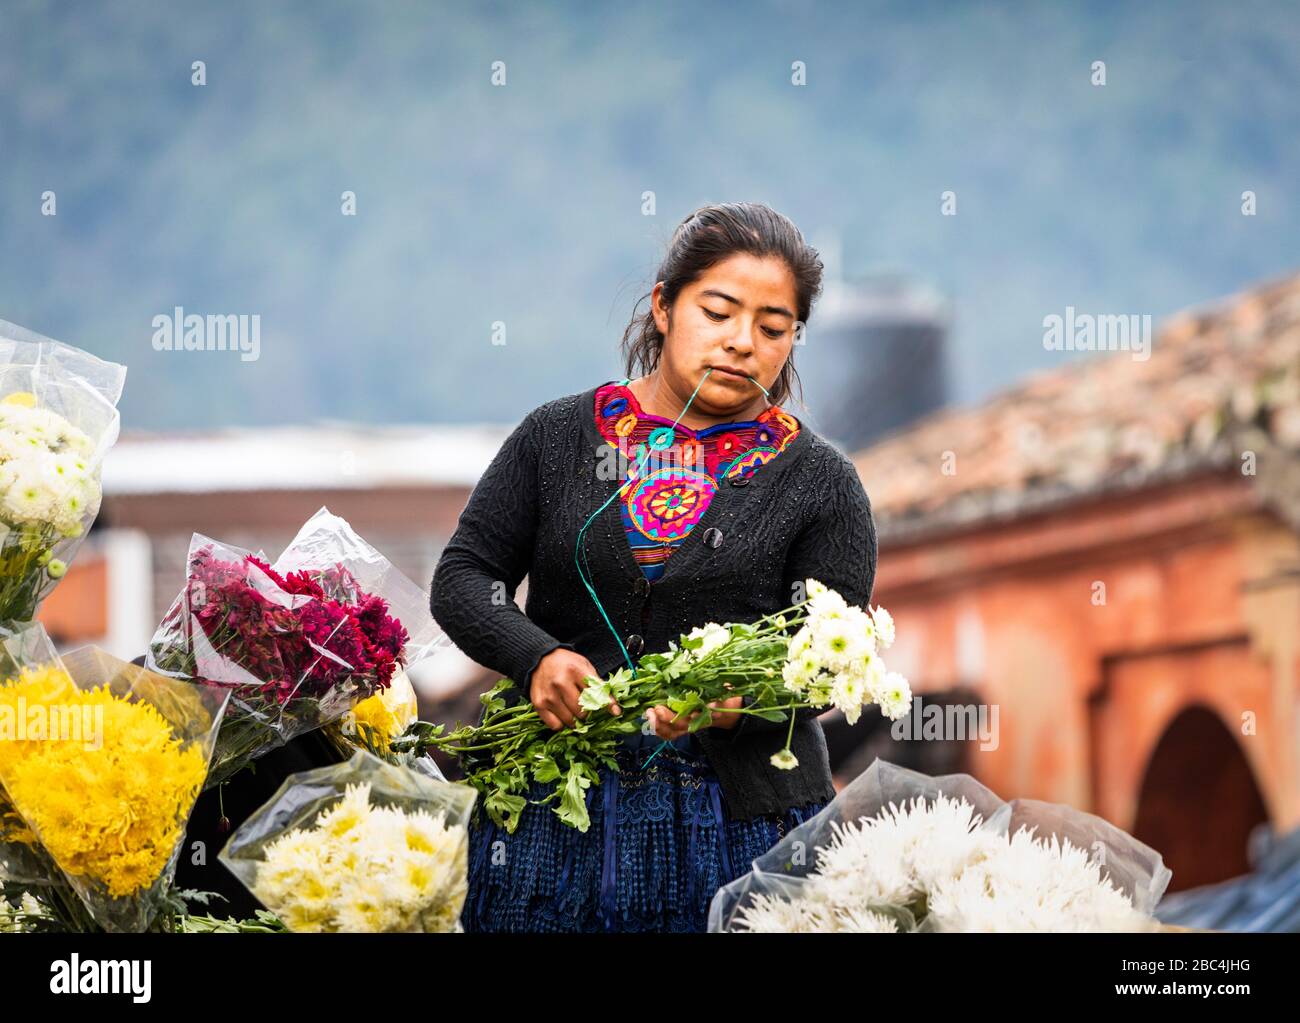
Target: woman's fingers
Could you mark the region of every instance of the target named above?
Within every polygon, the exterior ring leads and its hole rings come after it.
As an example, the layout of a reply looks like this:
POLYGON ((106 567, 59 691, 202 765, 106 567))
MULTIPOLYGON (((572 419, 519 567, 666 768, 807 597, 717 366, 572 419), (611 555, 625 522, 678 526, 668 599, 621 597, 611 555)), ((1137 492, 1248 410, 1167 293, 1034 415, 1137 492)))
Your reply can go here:
MULTIPOLYGON (((579 701, 584 684, 580 680, 571 679, 554 685, 548 694, 534 703, 534 707, 543 723, 549 728, 553 730, 572 726, 576 721, 587 718, 587 711, 582 708, 579 701)), ((615 704, 611 704, 610 712, 615 715, 621 714, 621 708, 615 704)))
POLYGON ((737 724, 740 715, 730 712, 730 708, 740 708, 743 704, 743 697, 738 696, 712 702, 709 706, 714 710, 714 719, 712 723, 714 727, 730 728, 737 724))
POLYGON ((570 679, 558 687, 559 706, 555 708, 560 717, 568 724, 584 714, 580 705, 579 700, 582 687, 577 680, 570 679))
POLYGON ((564 726, 559 718, 544 706, 536 706, 535 708, 541 721, 552 730, 558 730, 564 726))
POLYGON ((561 723, 561 727, 568 727, 572 725, 576 719, 574 713, 566 704, 557 702, 553 704, 550 709, 554 715, 561 723))
POLYGON ((681 737, 689 730, 690 723, 699 712, 686 717, 677 718, 675 713, 670 707, 660 705, 651 708, 650 712, 653 716, 656 735, 663 739, 671 741, 681 737))
MULTIPOLYGON (((584 676, 577 680, 578 692, 586 688, 592 681, 596 681, 599 677, 593 668, 591 673, 584 676)), ((612 699, 608 706, 609 712, 613 715, 618 717, 621 713, 621 708, 612 699)), ((578 718, 586 718, 587 714, 586 710, 578 710, 578 718)))
POLYGON ((554 730, 571 725, 575 718, 575 710, 570 708, 564 697, 563 683, 554 687, 538 702, 533 705, 544 722, 554 730), (551 724, 547 715, 557 723, 551 724))

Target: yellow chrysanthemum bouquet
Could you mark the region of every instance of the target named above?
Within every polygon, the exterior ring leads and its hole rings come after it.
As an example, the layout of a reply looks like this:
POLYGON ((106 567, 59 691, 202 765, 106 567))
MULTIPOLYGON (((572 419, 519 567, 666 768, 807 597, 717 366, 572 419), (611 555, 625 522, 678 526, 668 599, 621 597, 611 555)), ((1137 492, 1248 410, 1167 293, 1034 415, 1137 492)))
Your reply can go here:
POLYGON ((418 703, 415 691, 405 670, 398 669, 393 675, 388 687, 358 702, 338 720, 326 726, 326 733, 336 747, 346 756, 359 748, 392 762, 391 751, 392 741, 405 732, 408 727, 418 720, 418 703))
POLYGON ((471 786, 439 780, 416 770, 388 763, 365 751, 358 751, 345 763, 291 775, 272 798, 236 830, 219 858, 289 930, 299 932, 442 932, 458 930, 460 913, 467 893, 468 849, 467 821, 478 794, 471 786))
POLYGON ((100 466, 104 455, 118 437, 119 419, 117 407, 127 368, 0 320, 0 619, 32 620, 41 602, 65 574, 68 563, 98 511, 101 497, 100 466))
POLYGON ((89 646, 59 657, 40 624, 30 623, 0 632, 0 790, 10 826, 0 858, 7 895, 20 887, 70 930, 146 931, 167 898, 188 819, 206 777, 216 732, 228 695, 166 678, 89 646))

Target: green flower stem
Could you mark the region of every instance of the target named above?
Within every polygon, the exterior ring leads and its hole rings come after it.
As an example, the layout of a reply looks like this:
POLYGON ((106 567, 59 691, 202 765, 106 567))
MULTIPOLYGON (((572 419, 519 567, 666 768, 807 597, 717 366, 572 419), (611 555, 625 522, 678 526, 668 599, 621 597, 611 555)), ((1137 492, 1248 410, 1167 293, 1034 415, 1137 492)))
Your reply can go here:
POLYGON ((419 721, 395 741, 392 748, 419 756, 436 750, 459 757, 468 782, 484 794, 482 805, 495 822, 514 832, 524 807, 550 804, 566 823, 585 830, 589 825, 582 792, 588 785, 600 783, 600 765, 614 766, 618 740, 636 726, 637 717, 649 706, 678 704, 675 721, 729 698, 743 697, 749 705, 716 712, 772 717, 776 711, 790 717, 786 748, 792 739, 796 710, 812 705, 784 688, 782 671, 794 631, 807 619, 806 605, 802 603, 769 614, 736 630, 726 644, 699 660, 682 648, 653 655, 629 674, 624 668, 604 680, 594 679, 588 684, 610 683, 608 704, 587 710, 572 726, 556 730, 548 729, 528 700, 501 707, 498 694, 511 690, 510 680, 502 680, 484 700, 489 708, 478 727, 462 727, 444 735, 442 727, 419 721), (549 794, 539 799, 532 796, 533 783, 548 785, 549 794), (610 703, 618 703, 620 715, 609 713, 610 703))

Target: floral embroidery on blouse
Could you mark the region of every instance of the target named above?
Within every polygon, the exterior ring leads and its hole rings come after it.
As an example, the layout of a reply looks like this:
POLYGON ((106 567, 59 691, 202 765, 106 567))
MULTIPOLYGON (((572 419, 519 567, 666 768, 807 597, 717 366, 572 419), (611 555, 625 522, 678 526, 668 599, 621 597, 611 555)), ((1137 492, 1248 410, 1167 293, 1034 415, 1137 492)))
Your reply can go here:
POLYGON ((620 449, 620 464, 630 482, 622 494, 622 520, 636 561, 651 582, 661 576, 666 560, 701 520, 722 480, 749 475, 774 458, 799 434, 800 422, 778 406, 769 406, 753 421, 719 423, 697 431, 642 410, 627 380, 604 383, 596 392, 594 412, 599 432, 611 446, 620 449))

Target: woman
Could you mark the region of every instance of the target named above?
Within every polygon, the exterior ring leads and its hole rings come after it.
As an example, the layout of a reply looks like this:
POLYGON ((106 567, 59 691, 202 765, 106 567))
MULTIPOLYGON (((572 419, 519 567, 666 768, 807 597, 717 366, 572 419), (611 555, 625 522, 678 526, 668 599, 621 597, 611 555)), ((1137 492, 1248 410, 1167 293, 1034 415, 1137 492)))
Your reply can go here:
MULTIPOLYGON (((475 488, 433 575, 430 610, 449 636, 468 656, 512 679, 550 729, 572 725, 585 677, 605 675, 709 621, 750 621, 801 600, 804 579, 817 578, 860 607, 869 602, 876 565, 876 537, 868 499, 851 461, 782 408, 795 376, 791 349, 820 289, 822 263, 790 221, 761 204, 727 204, 698 209, 675 230, 644 315, 623 336, 628 375, 534 408, 511 434, 475 488), (525 573, 530 580, 524 612, 512 600, 525 573)), ((513 835, 478 814, 471 835, 470 893, 462 920, 467 931, 704 930, 712 894, 835 795, 818 711, 797 711, 792 744, 798 768, 780 771, 769 762, 791 726, 744 713, 744 698, 719 703, 710 727, 691 732, 667 707, 651 708, 641 733, 625 740, 613 770, 587 792, 591 826, 585 834, 563 823, 550 808, 527 807, 513 835)))

